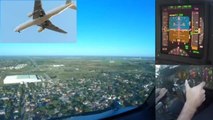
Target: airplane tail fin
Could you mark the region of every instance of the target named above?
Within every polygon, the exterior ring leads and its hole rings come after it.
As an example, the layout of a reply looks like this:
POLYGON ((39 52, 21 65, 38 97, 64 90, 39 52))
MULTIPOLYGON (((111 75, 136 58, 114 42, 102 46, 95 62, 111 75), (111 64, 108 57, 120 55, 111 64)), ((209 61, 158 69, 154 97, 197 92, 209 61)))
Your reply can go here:
POLYGON ((67 4, 71 3, 70 8, 76 10, 77 8, 72 2, 71 0, 66 0, 66 4, 67 4))

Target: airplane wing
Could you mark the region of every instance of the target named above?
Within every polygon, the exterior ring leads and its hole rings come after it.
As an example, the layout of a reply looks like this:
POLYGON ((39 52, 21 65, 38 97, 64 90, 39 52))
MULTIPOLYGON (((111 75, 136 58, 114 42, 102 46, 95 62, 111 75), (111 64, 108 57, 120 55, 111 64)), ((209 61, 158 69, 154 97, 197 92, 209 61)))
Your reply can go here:
POLYGON ((40 18, 38 17, 43 17, 45 14, 44 9, 43 11, 41 0, 35 0, 34 7, 33 15, 33 19, 40 18))
MULTIPOLYGON (((45 16, 46 15, 43 8, 42 9, 42 5, 41 0, 35 0, 34 6, 33 19, 34 19, 45 16)), ((67 33, 67 32, 61 29, 54 25, 48 20, 43 23, 37 26, 39 26, 43 28, 49 29, 57 32, 63 33, 67 33)))
POLYGON ((40 25, 38 26, 42 26, 40 27, 44 28, 58 32, 63 33, 67 33, 67 32, 54 25, 48 20, 46 21, 40 25))

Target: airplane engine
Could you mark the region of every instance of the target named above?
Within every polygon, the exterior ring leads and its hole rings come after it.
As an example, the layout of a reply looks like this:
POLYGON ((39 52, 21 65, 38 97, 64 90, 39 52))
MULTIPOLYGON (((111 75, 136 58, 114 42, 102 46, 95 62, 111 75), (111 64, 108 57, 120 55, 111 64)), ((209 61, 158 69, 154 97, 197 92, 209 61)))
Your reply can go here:
POLYGON ((28 17, 32 17, 33 15, 33 13, 29 13, 28 16, 28 17))
POLYGON ((76 10, 78 8, 73 4, 71 4, 70 8, 76 10))
POLYGON ((42 32, 45 28, 41 27, 38 31, 38 32, 42 32))

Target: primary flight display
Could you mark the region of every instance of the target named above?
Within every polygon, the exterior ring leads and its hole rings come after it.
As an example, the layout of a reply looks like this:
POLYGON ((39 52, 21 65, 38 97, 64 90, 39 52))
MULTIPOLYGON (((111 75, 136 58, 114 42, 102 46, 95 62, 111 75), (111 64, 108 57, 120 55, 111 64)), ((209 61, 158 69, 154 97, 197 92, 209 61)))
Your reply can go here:
POLYGON ((202 5, 176 5, 174 6, 162 6, 161 9, 162 14, 161 19, 162 23, 161 42, 161 53, 166 54, 178 56, 181 56, 195 58, 203 58, 204 46, 204 17, 203 9, 202 5))

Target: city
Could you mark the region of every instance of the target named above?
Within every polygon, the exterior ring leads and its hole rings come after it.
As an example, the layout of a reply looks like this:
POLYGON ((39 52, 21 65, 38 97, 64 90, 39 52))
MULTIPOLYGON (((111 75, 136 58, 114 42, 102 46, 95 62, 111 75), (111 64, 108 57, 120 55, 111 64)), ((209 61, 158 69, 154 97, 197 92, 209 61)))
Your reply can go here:
POLYGON ((122 107, 133 106, 139 106, 145 101, 151 91, 154 87, 155 69, 154 60, 150 58, 132 57, 0 57, 0 119, 52 119, 66 116, 82 114, 111 109, 114 101, 119 101, 122 107), (7 79, 13 77, 22 82, 11 83, 7 79), (38 81, 32 81, 31 78, 38 79, 38 81), (30 82, 24 80, 31 80, 30 82))

